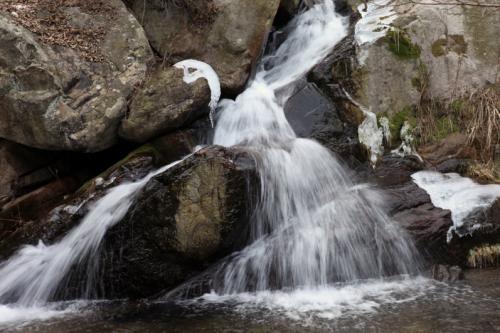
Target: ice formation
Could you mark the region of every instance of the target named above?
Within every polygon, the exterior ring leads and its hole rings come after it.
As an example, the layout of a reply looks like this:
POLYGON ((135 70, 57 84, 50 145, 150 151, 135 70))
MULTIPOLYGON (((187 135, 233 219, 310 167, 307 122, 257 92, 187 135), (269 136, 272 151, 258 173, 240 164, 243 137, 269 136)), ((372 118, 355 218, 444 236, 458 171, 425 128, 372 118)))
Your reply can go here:
POLYGON ((477 225, 467 226, 465 225, 471 215, 479 209, 485 210, 491 206, 500 195, 500 185, 481 185, 476 183, 470 179, 455 173, 444 174, 433 171, 421 171, 412 175, 413 181, 428 193, 433 204, 437 207, 450 210, 453 222, 453 226, 449 230, 447 236, 448 243, 452 238, 454 232, 461 237, 474 231, 477 225))
POLYGON ((190 84, 201 78, 203 78, 207 80, 211 93, 211 100, 209 104, 210 112, 210 119, 212 127, 214 127, 214 112, 221 96, 221 90, 219 77, 212 67, 207 63, 196 60, 191 59, 187 59, 174 64, 174 67, 178 68, 183 69, 184 73, 183 81, 190 84))

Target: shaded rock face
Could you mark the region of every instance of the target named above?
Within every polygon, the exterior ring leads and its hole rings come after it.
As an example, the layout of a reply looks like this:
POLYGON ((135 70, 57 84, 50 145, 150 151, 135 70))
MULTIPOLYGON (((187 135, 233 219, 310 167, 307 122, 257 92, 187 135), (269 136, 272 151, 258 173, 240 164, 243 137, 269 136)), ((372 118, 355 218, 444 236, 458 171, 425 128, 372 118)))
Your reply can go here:
POLYGON ((32 188, 54 178, 53 174, 45 167, 52 164, 56 158, 52 154, 37 150, 28 148, 5 140, 0 140, 0 207, 21 193, 27 188, 32 188))
POLYGON ((82 12, 78 6, 67 10, 65 14, 76 28, 81 28, 82 17, 85 17, 85 25, 105 29, 105 34, 99 46, 104 61, 97 63, 88 61, 75 50, 60 46, 53 46, 40 42, 37 36, 17 24, 7 15, 0 15, 0 103, 0 137, 29 146, 51 150, 70 150, 92 152, 107 148, 116 143, 119 125, 127 109, 127 101, 134 87, 145 79, 147 62, 152 59, 152 52, 141 27, 119 0, 108 1, 113 16, 112 20, 98 13, 88 14, 82 12))
POLYGON ((398 156, 388 155, 381 162, 376 169, 368 170, 362 173, 363 177, 375 182, 383 191, 385 205, 387 211, 394 221, 401 225, 413 238, 418 249, 425 260, 430 263, 448 263, 455 259, 446 242, 446 235, 448 230, 453 224, 450 211, 438 208, 433 205, 428 194, 411 180, 411 174, 423 169, 423 165, 417 158, 402 158, 398 156))
MULTIPOLYGON (((246 228, 248 219, 253 210, 250 204, 254 195, 252 189, 258 187, 258 180, 253 159, 246 152, 211 146, 201 150, 177 165, 151 179, 141 192, 123 220, 108 231, 98 255, 99 269, 96 284, 95 295, 109 298, 126 297, 138 298, 151 296, 161 291, 171 289, 205 269, 216 260, 245 244, 247 232, 246 228)), ((140 179, 156 168, 159 163, 169 163, 183 156, 190 147, 189 133, 178 133, 157 140, 140 148, 94 179, 90 180, 61 205, 54 209, 45 217, 11 226, 9 230, 0 230, 0 259, 6 259, 23 244, 37 244, 40 239, 46 244, 57 242, 81 221, 99 199, 115 186, 140 179), (179 149, 177 153, 167 149, 171 153, 163 154, 164 148, 175 142, 179 149)), ((89 273, 84 265, 80 267, 73 267, 73 272, 67 279, 67 288, 55 297, 61 299, 80 297, 89 273)))
POLYGON ((180 164, 153 178, 146 186, 123 220, 108 232, 103 250, 102 275, 106 297, 141 297, 150 296, 163 290, 171 289, 204 269, 215 260, 228 252, 244 245, 245 237, 245 225, 251 211, 248 203, 252 201, 250 197, 250 184, 255 183, 254 161, 242 152, 228 150, 218 147, 210 147, 200 151, 180 164))
POLYGON ((214 0, 206 3, 212 7, 213 12, 205 22, 194 22, 185 9, 175 5, 167 6, 165 2, 157 0, 130 0, 126 1, 135 15, 144 28, 151 44, 160 55, 168 57, 173 62, 191 58, 203 61, 211 65, 220 77, 223 92, 227 94, 236 94, 242 90, 250 74, 252 67, 260 53, 268 32, 271 27, 280 2, 279 0, 257 0, 253 1, 241 0, 214 0))
POLYGON ((360 148, 357 136, 357 128, 348 120, 343 117, 344 115, 331 100, 322 93, 314 83, 303 80, 296 86, 295 91, 285 104, 284 108, 287 119, 297 135, 300 137, 315 139, 348 162, 352 165, 360 164, 359 160, 364 160, 364 155, 360 148))
POLYGON ((173 67, 164 70, 160 70, 147 79, 142 87, 135 95, 130 104, 128 113, 121 123, 120 130, 120 136, 128 140, 138 142, 145 142, 161 134, 170 132, 187 124, 204 114, 208 113, 208 104, 210 100, 210 91, 206 79, 199 79, 192 84, 188 84, 183 81, 183 70, 173 67))

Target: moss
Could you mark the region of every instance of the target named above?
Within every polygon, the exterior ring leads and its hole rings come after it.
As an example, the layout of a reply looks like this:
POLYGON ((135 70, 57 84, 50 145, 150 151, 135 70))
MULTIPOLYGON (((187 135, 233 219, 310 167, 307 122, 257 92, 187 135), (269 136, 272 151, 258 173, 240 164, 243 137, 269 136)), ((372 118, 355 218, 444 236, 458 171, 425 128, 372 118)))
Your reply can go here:
POLYGON ((422 85, 422 83, 419 77, 416 77, 412 78, 411 82, 412 86, 416 88, 416 89, 420 89, 422 85))
POLYGON ((467 49, 468 47, 467 43, 466 43, 463 35, 449 35, 449 39, 450 41, 451 47, 450 47, 452 51, 460 55, 467 53, 467 49))
POLYGON ((389 129, 391 134, 391 138, 396 141, 398 141, 401 139, 400 136, 401 129, 406 120, 412 128, 416 127, 417 120, 415 114, 414 108, 408 105, 403 108, 402 110, 391 115, 386 112, 381 113, 377 115, 378 122, 380 127, 380 118, 385 117, 389 120, 389 129))
POLYGON ((448 38, 444 38, 436 40, 431 46, 431 52, 435 57, 439 57, 445 55, 450 51, 462 55, 467 52, 467 43, 466 43, 463 35, 449 35, 448 38))
POLYGON ((437 39, 431 46, 431 50, 432 54, 436 57, 439 57, 444 55, 447 53, 446 48, 447 44, 447 40, 445 39, 437 39))
POLYGON ((460 130, 460 126, 459 126, 453 116, 447 115, 436 120, 436 131, 434 136, 434 140, 438 141, 443 139, 447 137, 447 136, 460 130))
POLYGON ((394 54, 401 59, 416 59, 420 57, 421 51, 420 47, 416 44, 413 43, 407 33, 402 30, 390 29, 385 36, 385 40, 388 45, 388 50, 394 54))
POLYGON ((464 101, 460 99, 455 99, 457 100, 453 100, 450 104, 450 108, 453 112, 457 113, 462 111, 465 107, 465 103, 464 101))

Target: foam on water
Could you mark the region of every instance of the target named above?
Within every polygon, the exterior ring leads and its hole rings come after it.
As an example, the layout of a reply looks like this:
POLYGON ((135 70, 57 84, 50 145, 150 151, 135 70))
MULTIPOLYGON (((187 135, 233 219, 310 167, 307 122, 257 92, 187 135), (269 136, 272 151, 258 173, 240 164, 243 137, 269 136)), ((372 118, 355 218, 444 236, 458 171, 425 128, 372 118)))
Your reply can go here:
POLYGON ((394 304, 412 301, 430 292, 434 287, 434 282, 424 278, 414 278, 402 277, 389 280, 370 280, 323 286, 300 288, 293 290, 286 290, 247 292, 235 294, 221 295, 214 292, 206 294, 198 298, 180 302, 186 305, 208 306, 213 305, 227 306, 234 311, 246 314, 253 312, 264 311, 272 316, 283 315, 293 320, 297 320, 303 323, 313 323, 315 319, 335 320, 341 317, 372 313, 385 304, 394 304))
POLYGON ((413 181, 428 193, 433 204, 437 207, 450 210, 452 215, 453 224, 448 233, 448 241, 451 241, 454 232, 460 236, 463 236, 473 231, 473 227, 465 230, 462 228, 470 215, 472 213, 478 209, 484 209, 489 208, 500 195, 500 185, 491 184, 489 185, 481 185, 466 177, 462 177, 458 174, 454 173, 443 174, 435 171, 421 171, 412 175, 413 181))

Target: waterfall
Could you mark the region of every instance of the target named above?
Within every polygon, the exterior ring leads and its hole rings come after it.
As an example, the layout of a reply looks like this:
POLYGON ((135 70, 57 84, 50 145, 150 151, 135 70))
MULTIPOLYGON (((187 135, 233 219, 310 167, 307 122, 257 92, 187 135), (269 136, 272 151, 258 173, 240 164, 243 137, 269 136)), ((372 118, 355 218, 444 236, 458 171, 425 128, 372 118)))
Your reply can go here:
POLYGON ((40 306, 50 301, 59 289, 63 280, 68 277, 74 265, 87 264, 87 276, 85 298, 89 296, 92 291, 99 260, 98 252, 105 233, 123 218, 136 197, 151 178, 165 171, 181 161, 177 161, 155 171, 138 181, 117 186, 113 188, 91 208, 89 212, 78 226, 58 242, 51 245, 45 245, 41 240, 37 246, 27 245, 22 248, 8 260, 0 265, 0 304, 14 303, 18 306, 29 307, 40 306))
POLYGON ((338 281, 346 281, 414 273, 418 266, 414 258, 416 252, 410 239, 381 209, 381 196, 368 186, 355 184, 334 155, 315 141, 297 137, 285 117, 283 106, 287 98, 286 92, 315 65, 320 62, 347 33, 348 20, 336 13, 333 1, 323 0, 295 18, 286 29, 289 35, 279 48, 264 58, 254 80, 234 101, 224 100, 220 103, 214 143, 226 146, 243 146, 255 153, 261 180, 261 197, 252 221, 250 245, 232 256, 220 266, 212 276, 212 286, 217 293, 228 294, 275 289, 323 286, 338 281))

